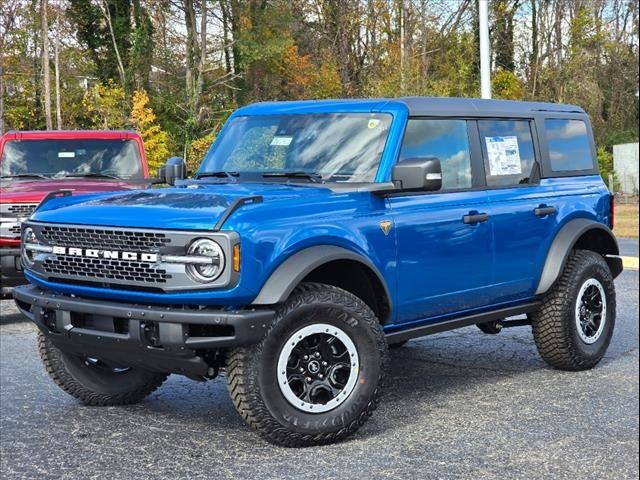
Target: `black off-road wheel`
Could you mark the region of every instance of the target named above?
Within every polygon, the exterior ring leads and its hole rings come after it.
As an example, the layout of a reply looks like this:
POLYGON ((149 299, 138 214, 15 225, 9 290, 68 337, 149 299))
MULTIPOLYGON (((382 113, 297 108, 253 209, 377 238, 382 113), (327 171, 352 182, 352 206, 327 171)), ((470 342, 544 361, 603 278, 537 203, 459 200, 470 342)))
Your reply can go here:
POLYGON ((380 399, 387 353, 382 327, 372 310, 359 298, 341 289, 323 284, 307 283, 297 288, 286 302, 280 306, 264 340, 256 345, 234 349, 228 356, 227 369, 228 387, 233 401, 241 416, 266 439, 274 444, 291 447, 300 447, 333 443, 355 432, 371 415, 380 399))
POLYGON ((116 367, 97 359, 72 355, 64 353, 54 346, 40 331, 38 337, 39 352, 47 373, 60 388, 86 405, 93 406, 110 406, 137 403, 157 389, 167 378, 166 374, 151 372, 139 369, 116 367))
POLYGON ((614 328, 616 313, 616 302, 614 281, 608 265, 602 256, 595 252, 583 250, 576 250, 571 253, 560 277, 550 292, 547 293, 539 310, 531 315, 533 333, 538 352, 549 365, 559 369, 576 371, 593 368, 603 357, 611 340, 614 328))

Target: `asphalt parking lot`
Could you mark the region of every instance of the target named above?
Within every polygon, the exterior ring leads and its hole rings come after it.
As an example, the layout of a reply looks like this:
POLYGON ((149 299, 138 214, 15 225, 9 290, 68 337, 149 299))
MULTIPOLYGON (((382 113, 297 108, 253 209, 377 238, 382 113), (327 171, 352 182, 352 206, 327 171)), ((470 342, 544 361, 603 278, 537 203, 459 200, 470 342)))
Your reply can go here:
POLYGON ((373 418, 353 437, 341 444, 307 449, 282 449, 263 442, 242 422, 228 398, 224 378, 201 384, 174 375, 143 403, 131 407, 86 408, 57 388, 44 372, 36 352, 34 327, 20 318, 10 301, 1 301, 0 348, 0 462, 2 478, 128 479, 159 478, 271 479, 482 478, 565 478, 569 479, 638 478, 639 438, 638 271, 626 271, 618 278, 618 320, 612 344, 603 362, 592 371, 573 373, 551 370, 538 356, 528 327, 509 329, 496 336, 485 335, 473 327, 416 340, 393 352, 384 399, 373 418))

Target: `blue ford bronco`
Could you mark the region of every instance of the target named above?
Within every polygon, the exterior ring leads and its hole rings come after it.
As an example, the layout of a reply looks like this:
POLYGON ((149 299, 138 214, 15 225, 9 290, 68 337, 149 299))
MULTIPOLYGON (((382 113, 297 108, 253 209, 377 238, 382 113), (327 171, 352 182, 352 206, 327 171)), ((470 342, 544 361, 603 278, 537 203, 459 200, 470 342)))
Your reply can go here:
POLYGON ((30 285, 15 289, 16 304, 39 328, 39 351, 48 374, 63 390, 89 405, 118 405, 139 401, 159 387, 171 372, 202 382, 224 371, 232 400, 241 416, 267 440, 284 446, 306 446, 336 442, 357 430, 371 415, 380 398, 388 349, 417 337, 471 325, 493 334, 508 326, 530 325, 537 348, 545 362, 562 370, 592 369, 604 355, 612 336, 616 312, 614 279, 623 269, 613 231, 613 202, 597 171, 590 120, 581 108, 568 105, 468 99, 403 98, 397 99, 257 103, 238 110, 228 120, 194 177, 186 180, 183 160, 171 158, 159 174, 168 188, 82 195, 61 191, 44 200, 22 229, 22 262, 30 285))

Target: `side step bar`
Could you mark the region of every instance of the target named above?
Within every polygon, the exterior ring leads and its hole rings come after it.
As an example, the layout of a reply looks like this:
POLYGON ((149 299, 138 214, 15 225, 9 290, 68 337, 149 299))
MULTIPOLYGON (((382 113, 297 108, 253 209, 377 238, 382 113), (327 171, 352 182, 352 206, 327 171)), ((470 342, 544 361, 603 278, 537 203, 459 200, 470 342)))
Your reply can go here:
POLYGON ((414 338, 420 337, 477 324, 503 319, 507 317, 533 312, 539 308, 541 302, 537 301, 514 307, 504 308, 487 312, 479 313, 457 318, 440 321, 404 330, 391 332, 386 334, 387 343, 397 343, 414 338))

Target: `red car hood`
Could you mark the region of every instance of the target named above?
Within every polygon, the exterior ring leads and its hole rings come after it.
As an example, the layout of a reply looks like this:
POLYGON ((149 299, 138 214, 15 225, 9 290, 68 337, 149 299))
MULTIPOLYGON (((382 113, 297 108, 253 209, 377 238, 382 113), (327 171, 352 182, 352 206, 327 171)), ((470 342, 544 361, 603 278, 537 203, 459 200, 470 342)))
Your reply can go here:
POLYGON ((74 194, 90 193, 108 191, 113 191, 137 188, 145 188, 145 184, 137 184, 124 181, 114 180, 90 179, 66 179, 62 180, 15 181, 1 184, 0 191, 1 203, 38 203, 50 192, 58 190, 73 190, 74 194))

